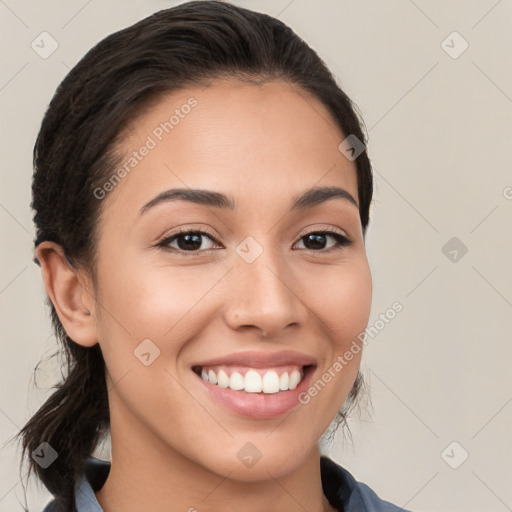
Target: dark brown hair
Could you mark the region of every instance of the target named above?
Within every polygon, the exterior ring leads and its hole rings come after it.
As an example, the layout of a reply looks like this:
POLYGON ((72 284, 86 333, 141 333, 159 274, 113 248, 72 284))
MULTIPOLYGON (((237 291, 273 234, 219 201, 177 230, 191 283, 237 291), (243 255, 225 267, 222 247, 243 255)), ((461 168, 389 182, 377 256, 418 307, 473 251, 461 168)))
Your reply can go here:
MULTIPOLYGON (((104 184, 118 163, 116 148, 125 127, 145 108, 157 101, 163 94, 193 85, 207 85, 222 76, 257 83, 272 80, 284 81, 315 96, 325 105, 345 136, 353 135, 366 145, 356 108, 317 54, 285 24, 270 16, 218 1, 192 1, 156 13, 129 27, 108 36, 91 49, 68 74, 59 86, 46 112, 34 147, 32 201, 36 231, 35 247, 45 239, 60 244, 70 265, 87 269, 94 277, 96 229, 102 203, 92 192, 104 184)), ((53 393, 17 434, 23 438, 23 458, 33 453, 42 442, 46 442, 59 453, 55 462, 45 469, 28 456, 29 472, 33 470, 52 494, 58 497, 65 510, 75 510, 74 483, 83 473, 84 461, 95 449, 110 425, 104 361, 98 344, 90 348, 76 344, 66 333, 49 298, 52 324, 66 359, 66 374, 53 393)), ((356 159, 360 218, 364 234, 368 225, 373 186, 371 165, 365 149, 356 159)), ((356 397, 362 381, 359 373, 351 392, 338 416, 342 420, 356 397)))

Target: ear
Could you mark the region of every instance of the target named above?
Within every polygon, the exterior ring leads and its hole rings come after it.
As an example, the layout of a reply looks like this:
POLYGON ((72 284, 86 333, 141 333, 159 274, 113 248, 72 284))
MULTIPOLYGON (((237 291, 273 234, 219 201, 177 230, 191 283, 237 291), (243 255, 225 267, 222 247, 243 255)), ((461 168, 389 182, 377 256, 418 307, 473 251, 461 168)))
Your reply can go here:
POLYGON ((98 342, 95 320, 96 316, 96 311, 92 288, 89 277, 83 272, 72 268, 68 262, 61 246, 53 242, 44 241, 35 248, 35 254, 41 266, 46 291, 68 336, 75 342, 83 346, 90 347, 98 342))

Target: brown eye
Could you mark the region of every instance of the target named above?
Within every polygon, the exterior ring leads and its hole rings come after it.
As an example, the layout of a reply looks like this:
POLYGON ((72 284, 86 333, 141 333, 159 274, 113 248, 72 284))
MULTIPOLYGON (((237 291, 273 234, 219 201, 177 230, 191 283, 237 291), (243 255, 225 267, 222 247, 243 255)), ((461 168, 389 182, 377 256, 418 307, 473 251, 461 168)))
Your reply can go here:
POLYGON ((345 236, 333 231, 314 231, 316 232, 311 232, 301 237, 301 241, 304 240, 305 249, 317 251, 335 249, 350 245, 352 242, 345 236), (329 238, 335 240, 335 243, 326 248, 325 246, 329 238))
POLYGON ((212 247, 201 247, 205 244, 203 240, 206 236, 212 243, 217 241, 208 233, 198 230, 183 230, 169 236, 156 245, 180 253, 192 253, 189 255, 198 255, 203 251, 214 248, 212 247), (177 242, 177 246, 173 247, 169 245, 175 242, 177 242))
MULTIPOLYGON (((199 255, 204 251, 213 249, 216 247, 203 247, 205 237, 215 244, 217 242, 213 235, 201 230, 182 230, 167 237, 157 244, 157 246, 177 253, 186 256, 195 256, 199 255), (176 246, 170 246, 176 242, 176 246)), ((324 231, 311 232, 301 237, 300 241, 303 241, 306 250, 311 250, 315 252, 325 252, 338 249, 352 244, 352 241, 346 236, 334 231, 324 231), (335 242, 327 246, 329 239, 335 242)))

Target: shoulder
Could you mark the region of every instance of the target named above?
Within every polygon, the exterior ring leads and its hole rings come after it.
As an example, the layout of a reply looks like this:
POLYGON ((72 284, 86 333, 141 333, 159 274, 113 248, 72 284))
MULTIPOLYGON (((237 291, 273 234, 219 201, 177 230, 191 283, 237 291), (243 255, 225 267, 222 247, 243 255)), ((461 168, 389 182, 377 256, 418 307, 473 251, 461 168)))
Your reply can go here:
POLYGON ((361 482, 357 481, 349 471, 342 467, 326 456, 321 456, 322 483, 325 495, 333 505, 337 507, 340 511, 347 512, 412 512, 382 499, 368 486, 361 482))
MULTIPOLYGON (((91 456, 85 460, 83 473, 75 485, 75 500, 77 512, 101 512, 102 510, 97 501, 94 493, 101 488, 106 480, 110 470, 110 463, 95 458, 91 456)), ((42 512, 62 512, 67 508, 63 506, 62 500, 57 496, 45 506, 42 512)))
POLYGON ((55 499, 46 505, 42 512, 57 512, 56 504, 56 500, 55 499))

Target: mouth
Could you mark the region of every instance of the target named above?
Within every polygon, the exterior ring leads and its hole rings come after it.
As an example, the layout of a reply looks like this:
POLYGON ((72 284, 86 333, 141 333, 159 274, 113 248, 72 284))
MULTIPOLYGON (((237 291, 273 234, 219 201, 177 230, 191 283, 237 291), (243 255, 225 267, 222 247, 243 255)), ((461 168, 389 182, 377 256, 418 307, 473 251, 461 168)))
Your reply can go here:
POLYGON ((273 394, 296 389, 302 381, 307 373, 313 368, 313 364, 304 366, 292 365, 268 368, 253 368, 246 366, 216 365, 214 366, 197 366, 193 367, 193 371, 204 381, 222 388, 229 388, 230 390, 248 393, 273 394))
POLYGON ((247 352, 203 362, 195 365, 191 368, 199 384, 209 398, 224 409, 243 417, 253 419, 272 419, 287 413, 301 404, 298 396, 306 390, 317 366, 314 358, 294 352, 283 352, 272 354, 263 354, 256 352, 247 352))

